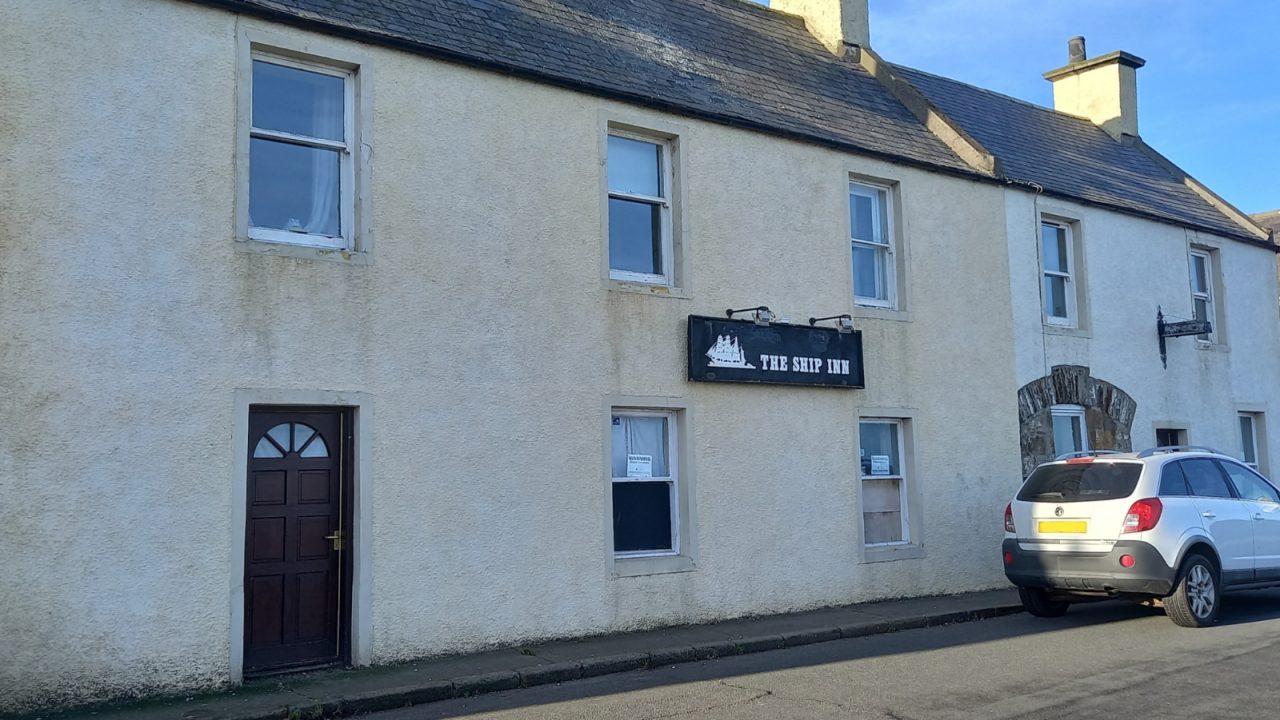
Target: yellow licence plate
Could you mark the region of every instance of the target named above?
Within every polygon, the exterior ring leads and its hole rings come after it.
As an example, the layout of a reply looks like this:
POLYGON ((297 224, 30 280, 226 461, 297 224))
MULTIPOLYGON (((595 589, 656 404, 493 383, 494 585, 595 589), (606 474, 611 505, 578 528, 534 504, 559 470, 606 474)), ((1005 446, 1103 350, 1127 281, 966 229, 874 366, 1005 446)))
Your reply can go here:
POLYGON ((1042 533, 1083 533, 1087 532, 1087 521, 1079 520, 1042 520, 1038 522, 1038 530, 1042 533))

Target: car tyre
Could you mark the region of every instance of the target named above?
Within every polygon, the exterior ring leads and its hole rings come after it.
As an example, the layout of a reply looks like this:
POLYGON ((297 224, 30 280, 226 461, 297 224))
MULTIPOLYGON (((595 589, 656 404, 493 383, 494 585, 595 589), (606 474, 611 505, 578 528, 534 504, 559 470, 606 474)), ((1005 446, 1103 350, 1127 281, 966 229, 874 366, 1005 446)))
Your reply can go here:
POLYGON ((1069 602, 1052 599, 1043 588, 1018 587, 1018 592, 1023 606, 1027 612, 1036 617, 1050 618, 1063 616, 1068 610, 1069 602))
POLYGON ((1202 555, 1192 555, 1183 562, 1183 567, 1173 593, 1166 598, 1164 604, 1167 616, 1178 626, 1198 628, 1212 625, 1217 621, 1221 597, 1217 570, 1213 563, 1202 555))

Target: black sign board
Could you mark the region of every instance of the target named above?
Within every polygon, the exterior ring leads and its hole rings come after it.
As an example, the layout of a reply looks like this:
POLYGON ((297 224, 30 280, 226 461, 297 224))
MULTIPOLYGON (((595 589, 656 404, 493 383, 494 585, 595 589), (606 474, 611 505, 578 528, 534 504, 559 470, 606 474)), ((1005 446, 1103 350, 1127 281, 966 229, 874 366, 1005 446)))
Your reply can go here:
POLYGON ((851 388, 864 388, 862 338, 860 331, 844 332, 831 328, 775 323, 765 325, 749 321, 690 315, 688 319, 688 344, 689 378, 694 381, 766 383, 851 388))
POLYGON ((1169 322, 1165 322, 1161 323, 1159 329, 1162 337, 1177 337, 1182 336, 1207 334, 1212 332, 1211 322, 1207 321, 1203 321, 1191 320, 1193 321, 1169 322))

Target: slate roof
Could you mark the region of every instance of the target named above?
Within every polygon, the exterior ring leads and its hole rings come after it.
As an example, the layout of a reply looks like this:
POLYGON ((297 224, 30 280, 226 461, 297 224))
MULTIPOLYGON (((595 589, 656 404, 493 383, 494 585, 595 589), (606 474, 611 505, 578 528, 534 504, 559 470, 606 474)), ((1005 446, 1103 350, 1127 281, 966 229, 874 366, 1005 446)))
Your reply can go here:
MULTIPOLYGON (((948 172, 991 180, 964 163, 880 83, 852 60, 834 57, 806 31, 802 20, 744 0, 196 0, 203 3, 289 22, 658 108, 948 172)), ((930 101, 1000 160, 1005 178, 1035 183, 1049 193, 1223 235, 1262 243, 1192 190, 1139 146, 1118 142, 1090 122, 949 79, 906 68, 896 69, 930 101)))
POLYGON ((960 82, 913 69, 898 67, 900 74, 989 151, 1000 159, 1002 175, 1009 179, 1032 182, 1043 187, 1046 192, 1155 217, 1221 234, 1258 240, 1175 177, 1142 148, 1134 144, 1120 142, 1089 121, 960 82))
POLYGON ((418 51, 531 76, 558 84, 608 94, 649 105, 961 173, 973 170, 930 132, 876 80, 854 63, 836 58, 807 32, 801 20, 743 0, 200 0, 206 3, 246 12, 308 19, 370 33, 418 51))

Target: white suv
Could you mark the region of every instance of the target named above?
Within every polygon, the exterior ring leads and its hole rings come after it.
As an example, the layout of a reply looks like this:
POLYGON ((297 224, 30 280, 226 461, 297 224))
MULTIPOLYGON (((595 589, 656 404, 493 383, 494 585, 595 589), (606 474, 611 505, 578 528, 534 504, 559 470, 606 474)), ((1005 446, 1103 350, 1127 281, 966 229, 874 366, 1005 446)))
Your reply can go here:
POLYGON ((1168 616, 1179 626, 1202 627, 1216 622, 1222 591, 1280 585, 1280 492, 1256 471, 1210 448, 1181 446, 1156 448, 1137 453, 1091 452, 1068 455, 1035 468, 1004 512, 1003 562, 1008 579, 1018 587, 1022 603, 1031 614, 1043 617, 1061 616, 1072 601, 1113 597, 1162 601, 1168 616))

